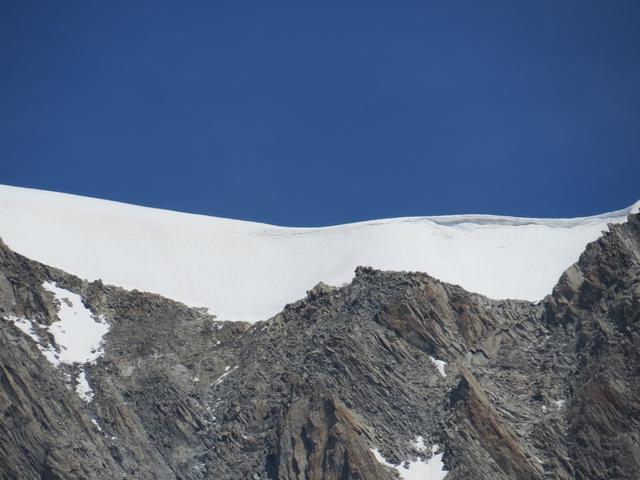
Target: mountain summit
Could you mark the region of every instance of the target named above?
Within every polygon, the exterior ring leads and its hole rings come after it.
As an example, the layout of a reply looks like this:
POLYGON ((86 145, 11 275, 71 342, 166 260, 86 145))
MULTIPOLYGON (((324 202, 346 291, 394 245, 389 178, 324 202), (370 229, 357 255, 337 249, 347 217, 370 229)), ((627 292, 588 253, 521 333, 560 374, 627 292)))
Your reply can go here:
POLYGON ((365 266, 383 270, 426 272, 438 279, 493 298, 538 301, 550 293, 563 271, 575 262, 588 243, 597 239, 610 223, 624 223, 628 214, 639 210, 640 202, 626 209, 596 216, 572 219, 539 219, 476 215, 398 218, 319 228, 290 228, 154 209, 65 194, 0 185, 0 235, 10 248, 30 258, 92 280, 100 279, 109 284, 156 293, 192 306, 206 307, 220 319, 253 322, 270 318, 286 305, 304 296, 306 290, 319 282, 338 287, 351 281, 356 267, 365 266))
POLYGON ((236 283, 223 288, 235 295, 224 303, 229 309, 246 295, 248 310, 259 316, 256 300, 267 290, 249 288, 270 279, 284 296, 276 278, 306 278, 304 268, 333 261, 342 268, 345 252, 386 261, 428 261, 468 281, 485 276, 491 287, 508 288, 507 279, 521 289, 545 286, 536 276, 541 266, 559 267, 588 235, 596 235, 540 301, 490 298, 423 272, 385 271, 361 265, 353 270, 344 286, 319 282, 275 314, 259 321, 222 321, 208 312, 162 296, 87 279, 24 256, 0 241, 0 480, 180 480, 452 480, 637 479, 640 465, 640 215, 616 213, 574 220, 536 220, 475 216, 389 220, 321 229, 288 229, 146 209, 90 199, 6 187, 1 190, 2 224, 8 242, 24 253, 30 249, 91 269, 189 291, 199 282, 212 300, 224 298, 215 288, 225 274, 238 283, 246 274, 248 288, 236 283), (227 261, 210 273, 205 269, 221 258, 227 261), (391 249, 393 239, 413 251, 391 249), (361 251, 352 243, 357 239, 366 240, 361 251), (263 269, 270 248, 273 262, 263 269), (488 267, 499 258, 503 263, 493 270, 488 267))

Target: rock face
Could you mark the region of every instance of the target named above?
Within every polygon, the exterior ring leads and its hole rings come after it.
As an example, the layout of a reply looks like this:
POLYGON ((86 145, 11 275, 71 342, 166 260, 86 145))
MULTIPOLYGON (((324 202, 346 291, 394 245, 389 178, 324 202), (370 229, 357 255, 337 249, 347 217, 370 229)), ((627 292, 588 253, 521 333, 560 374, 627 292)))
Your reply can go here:
POLYGON ((257 324, 220 322, 203 311, 154 295, 89 282, 22 257, 0 244, 0 478, 7 479, 392 479, 405 472, 405 462, 429 461, 434 444, 442 452, 447 479, 637 479, 640 468, 640 217, 634 215, 589 246, 578 263, 565 272, 552 294, 540 303, 492 300, 439 281, 423 273, 395 273, 359 268, 352 283, 339 289, 320 284, 271 319, 257 324), (47 281, 81 296, 85 306, 109 324, 100 356, 93 363, 53 365, 42 352, 60 350, 51 332, 61 313, 61 301, 42 286, 47 281), (85 378, 93 396, 78 396, 85 378), (388 468, 376 455, 399 468, 388 468))

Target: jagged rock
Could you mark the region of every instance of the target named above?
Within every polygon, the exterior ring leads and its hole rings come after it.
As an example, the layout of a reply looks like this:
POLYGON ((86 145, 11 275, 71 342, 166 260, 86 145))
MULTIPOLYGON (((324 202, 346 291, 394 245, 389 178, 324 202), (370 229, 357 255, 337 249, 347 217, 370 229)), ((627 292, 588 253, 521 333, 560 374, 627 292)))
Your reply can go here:
POLYGON ((525 450, 525 446, 520 442, 492 405, 482 387, 468 369, 460 365, 458 369, 461 375, 459 384, 451 393, 450 400, 454 412, 450 421, 457 426, 450 431, 451 443, 460 445, 465 456, 461 459, 468 472, 473 472, 474 477, 481 477, 492 475, 496 478, 538 479, 542 477, 542 469, 525 450), (497 472, 488 470, 484 464, 487 456, 498 466, 499 476, 495 476, 497 472))
POLYGON ((398 474, 378 462, 370 451, 375 448, 394 465, 428 459, 435 443, 443 450, 447 479, 481 478, 492 479, 634 479, 640 467, 640 220, 635 214, 624 224, 611 226, 609 233, 587 247, 579 262, 567 270, 550 296, 540 303, 490 300, 420 273, 383 272, 359 267, 353 282, 338 289, 321 284, 271 319, 253 324, 220 322, 206 312, 155 295, 82 280, 64 272, 27 259, 0 245, 0 478, 7 479, 175 479, 391 479, 398 474), (92 364, 54 366, 47 362, 39 349, 53 345, 47 327, 57 321, 58 303, 42 284, 51 281, 81 296, 86 307, 109 323, 101 356, 92 364), (94 395, 88 403, 75 393, 78 371, 83 371, 94 395), (29 335, 15 324, 14 317, 27 319, 37 336, 29 335), (414 442, 419 435, 424 438, 426 452, 414 442))
POLYGON ((294 400, 286 414, 279 440, 277 478, 285 480, 302 480, 310 478, 322 478, 328 480, 369 480, 393 478, 389 471, 377 463, 368 445, 372 440, 367 434, 367 427, 353 413, 334 399, 316 395, 312 399, 302 398, 294 400))

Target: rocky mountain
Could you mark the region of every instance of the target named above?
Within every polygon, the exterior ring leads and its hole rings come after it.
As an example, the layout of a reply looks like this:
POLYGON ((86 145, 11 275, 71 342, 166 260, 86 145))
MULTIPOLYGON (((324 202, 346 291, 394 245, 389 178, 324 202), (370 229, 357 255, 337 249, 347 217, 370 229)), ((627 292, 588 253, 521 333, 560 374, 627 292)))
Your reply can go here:
POLYGON ((640 215, 629 215, 627 222, 613 225, 596 241, 589 244, 577 263, 565 271, 552 293, 540 301, 493 300, 422 273, 382 271, 359 266, 352 281, 339 288, 320 284, 267 320, 254 323, 220 321, 206 311, 153 294, 83 280, 69 273, 29 259, 0 244, 0 479, 366 479, 638 479, 640 464, 640 215))

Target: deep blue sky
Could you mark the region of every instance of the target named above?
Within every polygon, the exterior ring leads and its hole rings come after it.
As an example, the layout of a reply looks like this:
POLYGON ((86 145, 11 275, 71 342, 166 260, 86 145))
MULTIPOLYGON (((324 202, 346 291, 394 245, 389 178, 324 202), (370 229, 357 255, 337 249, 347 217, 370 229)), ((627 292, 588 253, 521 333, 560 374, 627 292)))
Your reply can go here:
POLYGON ((288 225, 320 225, 383 217, 454 213, 491 213, 530 216, 577 216, 621 208, 640 198, 640 2, 636 0, 379 2, 241 1, 171 2, 51 1, 0 1, 0 183, 55 190, 165 208, 288 225))

